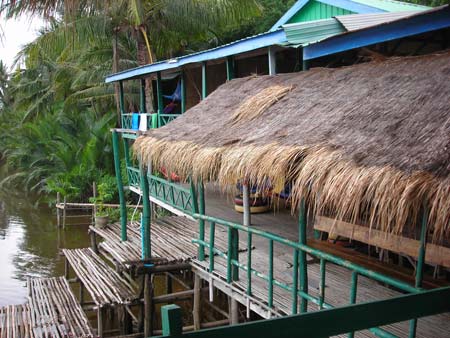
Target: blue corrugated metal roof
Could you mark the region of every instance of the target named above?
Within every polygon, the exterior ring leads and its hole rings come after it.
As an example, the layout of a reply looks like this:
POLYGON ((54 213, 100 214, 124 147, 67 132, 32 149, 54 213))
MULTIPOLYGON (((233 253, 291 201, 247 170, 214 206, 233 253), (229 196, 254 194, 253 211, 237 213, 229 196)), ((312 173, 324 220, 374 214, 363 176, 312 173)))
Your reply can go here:
POLYGON ((372 26, 349 32, 339 34, 326 39, 320 42, 308 45, 303 50, 303 56, 305 60, 308 60, 353 49, 406 37, 420 34, 436 30, 450 27, 450 5, 444 5, 444 6, 424 11, 419 12, 410 16, 392 21, 372 26))
MULTIPOLYGON (((416 10, 425 10, 431 8, 424 6, 408 3, 392 0, 315 0, 319 2, 348 10, 360 14, 401 11, 416 10)), ((286 23, 311 0, 298 0, 272 27, 269 31, 274 31, 286 23)))
POLYGON ((325 19, 308 22, 296 23, 284 25, 282 26, 285 31, 287 39, 287 44, 295 47, 319 41, 327 38, 331 36, 339 34, 346 31, 344 27, 340 22, 333 18, 329 19, 325 19))
POLYGON ((162 61, 147 65, 110 75, 104 80, 108 83, 132 78, 142 76, 160 71, 165 71, 178 68, 184 65, 222 58, 270 46, 283 44, 287 41, 285 33, 282 29, 276 31, 264 33, 230 43, 226 45, 176 58, 162 61))

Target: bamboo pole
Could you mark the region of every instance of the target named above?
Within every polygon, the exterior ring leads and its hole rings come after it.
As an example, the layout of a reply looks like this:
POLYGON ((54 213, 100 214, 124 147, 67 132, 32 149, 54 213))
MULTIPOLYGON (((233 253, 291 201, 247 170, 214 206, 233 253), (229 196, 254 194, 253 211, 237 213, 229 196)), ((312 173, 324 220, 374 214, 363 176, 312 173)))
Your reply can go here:
POLYGON ((65 229, 66 221, 66 197, 64 197, 63 208, 63 229, 65 229))
POLYGON ((199 275, 195 273, 194 274, 194 295, 193 310, 194 330, 200 330, 201 326, 201 279, 199 275))
POLYGON ((243 207, 244 211, 243 216, 243 225, 246 226, 250 226, 251 224, 250 202, 250 195, 248 181, 247 183, 246 179, 242 185, 243 189, 243 207))
MULTIPOLYGON (((61 216, 60 209, 58 208, 56 208, 57 216, 57 227, 59 228, 61 225, 61 216)), ((58 191, 57 194, 56 205, 59 205, 61 201, 60 200, 60 194, 58 191)))
POLYGON ((95 224, 95 219, 97 212, 96 202, 97 192, 96 182, 93 182, 93 200, 94 202, 92 210, 93 210, 93 224, 95 224))

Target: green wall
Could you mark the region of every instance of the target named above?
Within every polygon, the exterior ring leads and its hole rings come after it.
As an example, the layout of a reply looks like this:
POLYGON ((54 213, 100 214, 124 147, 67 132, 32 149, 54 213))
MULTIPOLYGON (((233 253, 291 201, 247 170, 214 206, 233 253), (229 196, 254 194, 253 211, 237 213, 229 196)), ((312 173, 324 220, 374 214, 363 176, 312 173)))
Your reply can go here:
POLYGON ((287 23, 296 23, 309 21, 323 19, 331 18, 331 17, 339 15, 354 14, 353 12, 340 8, 322 3, 314 0, 315 1, 311 1, 292 17, 287 23))

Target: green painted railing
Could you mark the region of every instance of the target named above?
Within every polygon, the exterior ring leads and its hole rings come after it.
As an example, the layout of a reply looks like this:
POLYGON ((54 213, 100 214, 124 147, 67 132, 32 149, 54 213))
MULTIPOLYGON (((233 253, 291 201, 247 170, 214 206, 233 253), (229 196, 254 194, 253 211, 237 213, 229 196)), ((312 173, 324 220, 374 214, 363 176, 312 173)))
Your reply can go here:
MULTIPOLYGON (((197 210, 194 202, 195 196, 190 189, 184 187, 178 183, 171 182, 163 178, 152 175, 148 175, 149 189, 150 196, 155 198, 173 207, 190 215, 194 214, 197 210)), ((137 189, 141 189, 140 170, 131 166, 127 166, 128 181, 129 185, 137 189)))
MULTIPOLYGON (((380 300, 368 303, 354 304, 333 309, 271 319, 190 332, 186 332, 183 336, 201 338, 226 338, 230 337, 237 338, 259 337, 274 338, 286 338, 297 337, 320 338, 340 335, 350 332, 364 330, 377 326, 382 326, 418 318, 450 312, 450 288, 448 287, 401 296, 385 300, 380 300)), ((163 336, 180 336, 182 332, 182 315, 180 307, 173 305, 162 306, 163 336)))
POLYGON ((129 186, 131 186, 137 189, 140 189, 141 183, 140 178, 140 174, 139 169, 131 166, 127 166, 127 170, 128 182, 129 186))
POLYGON ((171 182, 167 180, 153 175, 149 175, 149 187, 150 195, 155 198, 169 205, 190 215, 196 213, 193 201, 193 196, 190 190, 182 186, 178 183, 171 182))
MULTIPOLYGON (((122 127, 124 129, 132 129, 132 113, 123 113, 121 117, 122 127)), ((151 129, 151 114, 138 114, 141 115, 146 115, 147 117, 147 130, 151 129)))
POLYGON ((178 117, 182 115, 180 114, 158 114, 158 119, 159 119, 158 123, 159 127, 161 127, 176 119, 178 117))
MULTIPOLYGON (((266 231, 262 231, 252 227, 248 227, 213 217, 198 214, 194 214, 194 218, 210 223, 209 241, 198 239, 193 239, 194 243, 198 244, 201 250, 209 250, 209 272, 212 273, 215 269, 215 259, 220 256, 226 260, 227 274, 227 282, 230 283, 239 278, 237 269, 244 271, 247 285, 246 294, 252 296, 252 276, 259 278, 267 283, 268 296, 265 301, 270 309, 274 308, 273 290, 275 285, 291 293, 291 314, 298 314, 298 298, 303 302, 299 312, 307 312, 306 305, 308 301, 318 305, 319 309, 332 309, 332 305, 326 302, 325 295, 326 263, 332 263, 348 269, 352 272, 350 296, 350 304, 355 303, 357 294, 358 276, 363 276, 390 286, 407 293, 416 293, 422 290, 406 283, 358 265, 334 255, 329 254, 313 248, 299 242, 295 242, 266 231), (283 246, 291 250, 293 254, 292 267, 292 283, 287 284, 277 279, 274 275, 274 253, 273 249, 275 243, 279 246, 283 246), (268 272, 264 273, 252 268, 252 240, 255 235, 268 240, 268 272), (319 259, 320 265, 320 280, 318 297, 308 293, 306 259, 300 259, 307 254, 319 259), (215 246, 215 235, 217 226, 221 226, 227 229, 228 243, 227 252, 223 252, 215 246), (237 245, 240 232, 247 235, 247 258, 246 263, 239 262, 237 245)), ((378 328, 369 328, 372 332, 381 337, 396 337, 385 330, 378 328)))

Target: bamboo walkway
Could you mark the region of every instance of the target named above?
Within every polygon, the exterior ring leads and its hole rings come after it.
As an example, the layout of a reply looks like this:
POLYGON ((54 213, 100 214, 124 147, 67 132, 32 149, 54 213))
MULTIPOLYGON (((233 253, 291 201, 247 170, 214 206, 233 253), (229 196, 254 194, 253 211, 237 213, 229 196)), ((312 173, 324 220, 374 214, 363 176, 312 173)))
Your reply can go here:
POLYGON ((0 308, 0 338, 52 338, 75 337, 94 337, 91 326, 86 316, 69 287, 67 280, 61 276, 57 278, 44 278, 30 279, 27 281, 28 293, 28 303, 21 305, 12 305, 0 308))
MULTIPOLYGON (((152 257, 165 259, 167 264, 172 264, 186 262, 197 257, 198 247, 191 240, 198 237, 198 224, 184 217, 178 216, 168 216, 152 221, 151 228, 151 253, 152 257)), ((99 246, 100 251, 114 263, 129 267, 132 262, 138 262, 141 258, 141 235, 138 223, 129 223, 127 229, 127 241, 122 242, 120 235, 120 223, 110 224, 105 228, 90 227, 90 230, 103 239, 99 246)), ((223 252, 227 252, 227 239, 225 230, 217 230, 216 239, 216 246, 223 252)), ((246 248, 246 242, 240 241, 240 248, 246 248)), ((205 226, 205 233, 208 234, 208 226, 205 226)))

